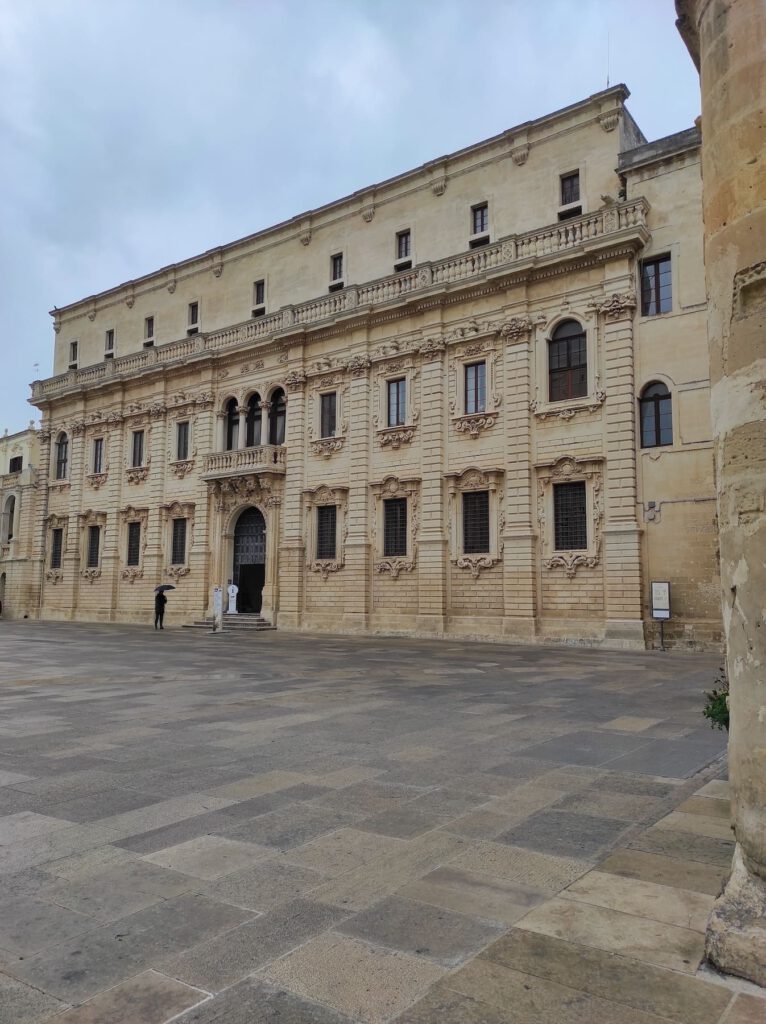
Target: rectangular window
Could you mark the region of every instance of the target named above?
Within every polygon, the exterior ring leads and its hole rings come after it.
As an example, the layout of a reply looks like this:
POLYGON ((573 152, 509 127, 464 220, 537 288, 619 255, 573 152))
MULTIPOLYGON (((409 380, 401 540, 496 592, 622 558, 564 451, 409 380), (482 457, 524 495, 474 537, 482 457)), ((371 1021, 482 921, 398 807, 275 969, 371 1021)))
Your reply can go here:
POLYGON ((172 543, 171 564, 176 565, 183 565, 186 561, 186 548, 187 518, 174 518, 172 521, 172 543))
POLYGON ((78 360, 78 354, 79 344, 77 340, 69 342, 69 360, 70 368, 75 368, 78 360))
POLYGON ((489 553, 489 491, 484 491, 464 493, 462 498, 463 510, 463 549, 465 554, 476 553, 489 553))
POLYGON ((405 557, 407 553, 407 498, 393 498, 384 500, 384 557, 405 557))
POLYGON ((114 329, 108 329, 105 333, 105 354, 113 354, 115 347, 115 333, 114 329))
POLYGON ((103 472, 103 462, 104 442, 104 438, 95 438, 93 442, 92 473, 99 474, 103 472))
POLYGON ((145 318, 144 325, 144 335, 145 341, 153 341, 154 337, 154 316, 149 316, 145 318))
POLYGON ((22 471, 23 465, 23 456, 15 456, 9 459, 9 474, 18 473, 22 471))
POLYGON ((144 463, 144 430, 133 431, 132 438, 132 467, 141 467, 144 463))
POLYGON ((387 404, 388 411, 387 424, 390 427, 401 425, 406 422, 406 379, 402 378, 387 382, 388 399, 387 404))
POLYGON ((483 203, 472 207, 472 233, 474 235, 487 233, 489 229, 488 214, 488 203, 483 203))
POLYGON ((317 560, 331 560, 336 558, 336 540, 337 506, 333 505, 317 507, 317 529, 316 556, 317 560))
POLYGON ((188 304, 188 324, 187 335, 191 336, 199 332, 199 303, 196 301, 188 304))
POLYGON ((404 230, 396 233, 396 256, 397 260, 408 259, 411 255, 411 234, 410 230, 404 230))
POLYGON ((128 523, 126 566, 138 566, 140 563, 140 553, 141 523, 137 521, 128 523))
POLYGON ((322 438, 334 437, 336 432, 336 402, 337 396, 335 392, 320 395, 320 433, 322 438))
POLYGON ((265 280, 261 279, 262 280, 255 281, 253 287, 253 303, 254 307, 265 306, 265 280))
POLYGON ((554 402, 587 396, 587 346, 585 333, 577 333, 567 337, 554 340, 549 343, 549 401, 554 402))
POLYGON ((465 414, 473 414, 485 411, 486 405, 486 363, 483 361, 466 365, 464 370, 465 374, 465 414))
POLYGON ((88 568, 97 568, 99 564, 100 544, 100 534, 101 530, 100 526, 94 525, 90 525, 88 529, 87 559, 86 563, 88 568))
POLYGON ((553 484, 554 510, 555 550, 583 550, 587 548, 587 516, 586 485, 584 481, 553 484))
POLYGON ((672 311, 671 258, 669 254, 654 259, 642 261, 641 266, 641 311, 643 316, 651 316, 672 311))
POLYGON ((68 464, 68 439, 66 434, 61 434, 56 444, 56 471, 55 475, 57 480, 63 480, 67 478, 68 464))
POLYGON ((177 423, 176 442, 176 457, 177 461, 183 461, 188 458, 189 448, 189 421, 182 421, 177 423))
POLYGON ((331 279, 334 283, 343 279, 343 253, 338 253, 331 256, 331 279))
POLYGON ((561 205, 569 205, 580 201, 580 188, 579 171, 575 171, 560 177, 561 187, 561 205))
POLYGON ((50 565, 50 569, 57 569, 61 568, 62 560, 63 538, 63 528, 55 528, 51 530, 51 542, 50 565))

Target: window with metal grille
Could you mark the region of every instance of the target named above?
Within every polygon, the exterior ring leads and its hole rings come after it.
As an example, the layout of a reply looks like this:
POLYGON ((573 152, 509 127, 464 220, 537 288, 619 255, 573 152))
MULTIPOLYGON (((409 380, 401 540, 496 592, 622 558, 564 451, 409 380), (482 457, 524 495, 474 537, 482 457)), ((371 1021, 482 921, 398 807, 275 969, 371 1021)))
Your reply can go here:
POLYGON ((104 438, 94 438, 93 443, 92 470, 93 474, 99 474, 103 472, 103 462, 104 438))
POLYGON ((67 477, 68 465, 68 438, 66 434, 61 434, 56 443, 56 480, 62 480, 67 477))
POLYGON ((61 567, 62 561, 63 539, 63 528, 55 528, 51 530, 51 543, 50 568, 57 569, 61 567))
POLYGON ((388 410, 387 423, 390 427, 404 424, 406 421, 406 378, 402 378, 387 382, 387 402, 388 410))
POLYGON ((176 446, 176 459, 180 461, 188 459, 189 450, 189 421, 181 421, 177 423, 176 446))
POLYGON ((172 521, 172 543, 171 564, 176 565, 183 565, 186 561, 186 550, 187 518, 174 518, 172 521))
POLYGON ((644 390, 639 401, 641 432, 641 446, 645 448, 672 445, 673 441, 672 418, 672 399, 669 391, 664 384, 658 382, 649 385, 644 390))
POLYGON ((587 548, 587 516, 586 485, 584 481, 577 481, 558 484, 554 484, 553 492, 554 506, 555 550, 582 550, 587 548))
POLYGON ((384 557, 406 556, 407 552, 407 498, 393 498, 384 500, 384 557))
POLYGON ((331 281, 338 281, 343 279, 343 253, 337 253, 331 256, 331 281))
POLYGON ((565 205, 578 202, 580 199, 580 188, 579 171, 575 171, 561 176, 561 205, 565 205))
POLYGON ((316 556, 317 560, 330 560, 336 558, 336 540, 337 506, 333 505, 317 506, 317 525, 316 556))
POLYGON ((670 255, 664 255, 653 259, 641 261, 641 311, 643 316, 650 316, 672 311, 672 294, 671 259, 670 255))
POLYGON ((132 435, 132 467, 141 467, 144 463, 144 430, 134 431, 132 435))
POLYGON ((587 351, 586 336, 579 322, 571 320, 558 325, 548 346, 549 368, 549 400, 553 402, 582 397, 587 394, 587 351))
POLYGON ((18 473, 22 471, 23 465, 23 456, 15 456, 10 458, 9 463, 9 473, 18 473))
POLYGON ((465 414, 472 414, 485 411, 486 403, 486 363, 483 361, 467 365, 464 370, 465 376, 465 414))
POLYGON ((488 225, 488 203, 483 203, 472 207, 472 231, 473 235, 485 233, 489 230, 488 225))
POLYGON ((100 536, 101 530, 100 526, 92 525, 88 527, 87 548, 87 557, 86 564, 88 568, 97 568, 99 564, 100 544, 100 536))
POLYGON ((488 553, 490 548, 489 525, 489 492, 485 491, 465 492, 462 497, 463 513, 463 550, 465 554, 476 553, 488 553))
POLYGON ((396 253, 397 259, 406 259, 410 257, 411 253, 411 233, 409 229, 396 233, 396 253))
POLYGON ((280 388, 274 391, 271 396, 270 423, 270 434, 269 443, 273 445, 282 445, 285 441, 286 409, 286 400, 284 391, 280 388))
POLYGON ((140 563, 140 553, 141 523, 137 521, 128 523, 127 550, 126 562, 127 566, 138 566, 140 563))
POLYGON ((320 429, 322 438, 327 438, 334 437, 336 432, 336 410, 337 398, 336 391, 320 395, 320 429))

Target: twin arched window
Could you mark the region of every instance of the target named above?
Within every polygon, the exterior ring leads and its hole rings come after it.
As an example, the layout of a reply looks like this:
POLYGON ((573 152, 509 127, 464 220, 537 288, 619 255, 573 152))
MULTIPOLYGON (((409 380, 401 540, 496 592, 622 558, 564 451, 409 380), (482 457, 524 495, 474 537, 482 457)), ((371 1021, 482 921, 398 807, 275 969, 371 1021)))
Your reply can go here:
POLYGON ((587 373, 587 353, 586 334, 580 323, 574 320, 566 320, 557 326, 548 344, 549 382, 549 401, 554 402, 568 400, 586 396, 588 392, 587 373))
POLYGON ((69 445, 68 437, 66 433, 61 433, 58 437, 55 447, 55 480, 63 480, 67 478, 68 471, 69 445))
POLYGON ((10 495, 6 501, 2 516, 2 521, 0 525, 0 541, 3 543, 8 543, 14 538, 14 527, 16 499, 14 495, 10 495))
POLYGON ((639 399, 641 441, 641 447, 645 448, 672 445, 673 441, 672 418, 672 402, 671 395, 665 384, 655 381, 644 388, 639 399))
MULTIPOLYGON (((267 407, 269 412, 268 421, 268 443, 272 445, 283 445, 285 440, 286 406, 285 391, 281 388, 277 388, 272 393, 267 407)), ((263 418, 264 406, 258 393, 253 393, 249 398, 245 411, 245 447, 260 446, 263 442, 263 418)), ((225 406, 225 450, 230 451, 239 448, 240 412, 237 399, 232 397, 228 401, 225 406)))

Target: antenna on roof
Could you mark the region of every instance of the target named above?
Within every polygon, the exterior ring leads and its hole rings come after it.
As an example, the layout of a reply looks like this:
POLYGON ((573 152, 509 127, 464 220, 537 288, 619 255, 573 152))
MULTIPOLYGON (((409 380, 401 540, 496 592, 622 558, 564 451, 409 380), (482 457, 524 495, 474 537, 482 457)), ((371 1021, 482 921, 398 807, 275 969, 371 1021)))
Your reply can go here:
POLYGON ((610 31, 608 26, 607 31, 607 71, 606 88, 609 89, 610 79, 610 31))

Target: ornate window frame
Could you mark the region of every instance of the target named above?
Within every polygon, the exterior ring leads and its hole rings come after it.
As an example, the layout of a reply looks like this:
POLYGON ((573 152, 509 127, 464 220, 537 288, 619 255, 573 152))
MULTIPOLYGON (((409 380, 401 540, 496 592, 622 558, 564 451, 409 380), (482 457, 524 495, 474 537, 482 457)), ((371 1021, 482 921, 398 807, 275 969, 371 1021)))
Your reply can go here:
POLYGON ((550 317, 540 316, 535 320, 533 336, 534 358, 534 396, 530 404, 530 410, 537 420, 556 419, 567 421, 579 414, 597 412, 604 404, 606 396, 601 383, 600 346, 600 332, 596 304, 592 301, 588 306, 563 310, 550 317), (580 323, 586 338, 587 378, 587 392, 585 396, 571 400, 549 401, 549 345, 557 328, 563 323, 571 320, 580 323))
POLYGON ((402 573, 411 573, 417 565, 417 557, 421 477, 399 478, 391 474, 381 481, 370 484, 373 497, 371 536, 373 548, 373 571, 378 574, 390 574, 394 580, 402 573), (392 498, 406 498, 408 502, 407 511, 407 539, 405 556, 389 557, 384 556, 384 501, 392 498))
POLYGON ((327 581, 330 574, 340 571, 345 566, 345 544, 348 533, 348 500, 349 488, 345 486, 333 486, 321 485, 313 489, 303 490, 303 498, 305 522, 306 566, 310 572, 319 573, 323 581, 327 581), (317 533, 317 507, 335 505, 337 509, 336 522, 336 554, 334 559, 316 559, 317 533))
POLYGON ((105 545, 106 533, 107 513, 90 509, 82 513, 78 514, 80 575, 92 584, 96 579, 101 578, 105 545), (98 562, 97 566, 87 566, 89 529, 92 525, 100 527, 98 562))
POLYGON ((502 396, 499 389, 498 372, 499 354, 495 333, 489 333, 486 337, 475 339, 458 346, 451 352, 448 367, 449 409, 455 431, 459 434, 466 434, 472 438, 477 438, 481 432, 490 429, 498 419, 502 396), (486 401, 484 411, 476 413, 467 413, 465 405, 465 367, 482 361, 486 363, 486 401))
POLYGON ((348 431, 347 407, 348 403, 348 385, 342 372, 336 372, 323 375, 312 381, 308 397, 308 423, 307 434, 309 438, 309 448, 312 454, 328 458, 342 449, 345 443, 348 431), (322 438, 321 433, 321 395, 336 392, 336 432, 332 437, 322 438))
POLYGON ((450 560, 456 567, 470 572, 473 578, 477 578, 482 570, 489 569, 501 561, 503 549, 502 533, 504 526, 504 472, 499 468, 480 470, 472 465, 459 473, 445 474, 448 492, 448 512, 450 560), (489 552, 470 554, 464 553, 462 494, 476 491, 489 491, 489 552))
POLYGON ((381 448, 397 449, 403 444, 409 444, 415 435, 420 415, 417 387, 419 379, 419 370, 412 355, 378 363, 375 368, 375 411, 372 419, 378 443, 381 448), (404 424, 388 426, 388 383, 400 379, 405 379, 406 400, 405 405, 406 412, 404 424))
POLYGON ((149 512, 148 508, 137 508, 129 505, 119 511, 119 537, 118 542, 122 567, 120 573, 121 578, 132 584, 137 580, 144 577, 144 557, 147 544, 147 533, 149 512), (139 547, 139 564, 135 566, 127 566, 127 550, 128 524, 132 522, 139 522, 141 526, 141 539, 139 547))
POLYGON ((537 486, 537 511, 540 534, 542 566, 546 569, 564 568, 567 578, 573 579, 579 567, 593 568, 600 563, 603 519, 603 501, 604 457, 577 458, 569 456, 561 456, 552 462, 536 464, 537 486), (583 550, 564 551, 555 549, 553 484, 580 481, 586 482, 586 503, 587 547, 583 550))
POLYGON ((177 579, 187 576, 191 571, 190 558, 194 540, 195 512, 195 503, 176 501, 160 507, 165 568, 164 575, 177 579), (185 518, 187 522, 185 560, 183 564, 173 564, 172 559, 173 529, 172 523, 175 518, 185 518))
POLYGON ((45 520, 45 560, 46 570, 45 577, 47 581, 55 585, 63 579, 63 567, 67 549, 67 541, 69 517, 65 515, 49 514, 45 520), (52 533, 53 529, 62 529, 61 566, 55 567, 50 566, 50 558, 52 551, 52 533))
POLYGON ((88 458, 90 471, 86 475, 86 483, 95 490, 99 489, 108 479, 109 465, 109 435, 102 425, 98 424, 97 430, 92 434, 88 436, 89 446, 88 458), (102 464, 100 472, 95 470, 93 460, 95 442, 100 439, 102 443, 102 464))
POLYGON ((168 413, 167 422, 167 452, 168 466, 172 473, 180 480, 193 470, 197 454, 196 441, 196 414, 188 407, 181 406, 168 413), (188 431, 188 440, 187 459, 177 459, 177 446, 178 424, 182 422, 187 422, 189 426, 188 431))
MULTIPOLYGON (((125 434, 123 441, 123 462, 125 473, 125 478, 128 484, 137 484, 146 481, 149 475, 152 459, 152 426, 147 417, 141 415, 132 419, 126 419, 125 434), (136 467, 132 466, 133 438, 136 431, 143 431, 144 435, 143 448, 143 465, 136 467)), ((136 405, 135 409, 128 412, 139 411, 140 407, 136 405)))

